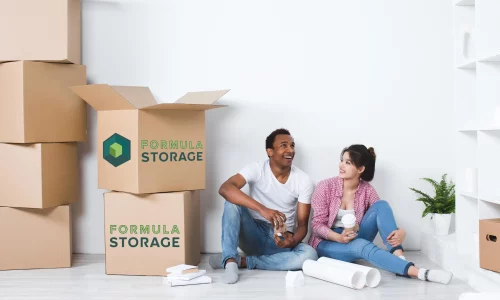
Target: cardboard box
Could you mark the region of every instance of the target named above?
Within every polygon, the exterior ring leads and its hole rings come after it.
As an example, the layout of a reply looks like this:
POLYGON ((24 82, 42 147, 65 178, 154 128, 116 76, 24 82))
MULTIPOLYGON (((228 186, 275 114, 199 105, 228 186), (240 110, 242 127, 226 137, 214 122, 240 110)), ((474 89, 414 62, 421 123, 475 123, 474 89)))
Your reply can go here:
POLYGON ((21 143, 86 141, 86 104, 69 89, 71 85, 86 84, 86 66, 78 65, 20 61, 18 62, 0 63, 0 142, 21 143))
POLYGON ((500 251, 500 219, 485 219, 479 221, 479 231, 480 265, 481 268, 491 270, 496 272, 500 272, 500 261, 499 257, 500 251))
POLYGON ((0 177, 2 181, 0 185, 0 206, 35 208, 47 208, 76 202, 79 194, 79 177, 77 143, 13 144, 0 143, 0 177))
POLYGON ((120 192, 110 192, 104 194, 105 208, 105 238, 106 260, 106 274, 166 276, 166 268, 181 264, 198 265, 200 261, 200 200, 199 191, 187 191, 185 192, 165 193, 138 195, 120 192))
POLYGON ((80 0, 0 0, 0 35, 1 39, 0 56, 0 61, 8 61, 25 60, 70 63, 81 64, 81 5, 80 0))
POLYGON ((71 89, 98 112, 98 188, 103 189, 128 192, 138 194, 205 189, 206 150, 205 137, 205 111, 223 106, 212 104, 229 91, 190 92, 174 103, 157 104, 155 99, 147 87, 113 87, 106 85, 86 85, 71 88, 71 89))
POLYGON ((71 267, 72 246, 71 233, 71 213, 69 205, 46 209, 27 209, 4 207, 0 207, 0 242, 0 270, 27 269, 54 268, 64 268, 71 267))

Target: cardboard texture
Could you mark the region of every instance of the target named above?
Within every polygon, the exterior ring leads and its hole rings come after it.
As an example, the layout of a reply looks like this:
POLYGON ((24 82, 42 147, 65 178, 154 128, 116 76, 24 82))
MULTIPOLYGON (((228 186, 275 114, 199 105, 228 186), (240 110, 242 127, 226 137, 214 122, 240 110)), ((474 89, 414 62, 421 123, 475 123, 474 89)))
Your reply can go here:
POLYGON ((81 0, 0 0, 0 36, 2 40, 0 50, 0 61, 11 61, 24 60, 81 64, 81 0))
POLYGON ((109 192, 104 194, 105 210, 105 238, 106 260, 106 274, 137 275, 166 276, 166 269, 181 264, 196 265, 200 264, 200 196, 199 191, 185 191, 187 192, 164 193, 141 195, 119 192, 109 192))
POLYGON ((86 83, 86 67, 81 65, 61 64, 19 61, 19 62, 0 63, 0 142, 7 143, 69 142, 78 141, 86 141, 86 104, 68 88, 72 85, 86 83))
POLYGON ((71 267, 72 244, 71 229, 71 214, 69 205, 65 205, 54 208, 42 209, 28 209, 20 208, 0 207, 0 238, 1 242, 0 247, 0 270, 28 269, 51 268, 67 268, 71 267))
POLYGON ((230 90, 199 92, 191 92, 173 103, 158 104, 148 88, 144 87, 114 87, 106 85, 85 85, 72 87, 71 89, 98 112, 98 188, 139 194, 205 189, 206 152, 205 135, 205 110, 222 107, 225 105, 212 105, 230 90))
POLYGON ((3 181, 0 185, 0 206, 35 208, 47 208, 76 202, 79 194, 79 175, 77 143, 13 144, 0 143, 0 177, 3 181))
POLYGON ((500 261, 499 257, 500 251, 500 218, 498 219, 485 219, 479 221, 479 233, 480 263, 480 267, 486 269, 497 272, 500 272, 500 261))

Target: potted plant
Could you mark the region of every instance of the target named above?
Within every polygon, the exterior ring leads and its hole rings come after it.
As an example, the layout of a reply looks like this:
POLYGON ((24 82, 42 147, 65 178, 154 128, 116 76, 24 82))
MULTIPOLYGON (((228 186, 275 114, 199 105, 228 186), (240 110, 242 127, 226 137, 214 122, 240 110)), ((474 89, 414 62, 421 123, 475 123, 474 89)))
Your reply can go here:
POLYGON ((432 213, 431 217, 434 229, 436 235, 448 235, 450 226, 452 214, 455 212, 455 184, 451 181, 447 184, 446 178, 447 174, 443 174, 439 183, 432 179, 428 178, 420 178, 423 180, 427 181, 434 187, 435 193, 434 198, 421 191, 413 188, 409 188, 420 196, 416 201, 424 202, 425 207, 422 217, 432 213))

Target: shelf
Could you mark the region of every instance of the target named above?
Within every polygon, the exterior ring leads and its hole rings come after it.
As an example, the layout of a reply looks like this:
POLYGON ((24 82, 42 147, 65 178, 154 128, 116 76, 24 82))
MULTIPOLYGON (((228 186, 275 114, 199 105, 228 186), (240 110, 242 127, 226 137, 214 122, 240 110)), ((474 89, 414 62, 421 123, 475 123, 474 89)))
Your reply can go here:
POLYGON ((473 128, 462 128, 457 131, 462 132, 474 132, 478 131, 477 129, 473 128))
POLYGON ((482 62, 499 62, 500 64, 500 54, 495 54, 493 55, 487 56, 483 58, 477 60, 477 61, 482 62))
POLYGON ((460 6, 474 6, 475 4, 475 0, 457 0, 455 3, 455 5, 460 6))
POLYGON ((466 192, 460 192, 460 195, 466 197, 475 199, 479 199, 478 198, 477 194, 466 192))
POLYGON ((457 66, 458 69, 476 69, 476 61, 469 61, 467 62, 466 62, 462 64, 457 66))
MULTIPOLYGON (((495 203, 484 201, 479 201, 478 206, 478 213, 479 220, 488 219, 496 219, 500 218, 500 205, 497 204, 499 203, 495 203)), ((494 199, 489 199, 492 200, 496 200, 494 199)))
POLYGON ((478 197, 480 200, 485 201, 490 203, 499 204, 500 206, 500 196, 484 196, 482 195, 478 197))
POLYGON ((480 131, 500 131, 500 127, 493 127, 489 128, 482 128, 478 130, 480 131))

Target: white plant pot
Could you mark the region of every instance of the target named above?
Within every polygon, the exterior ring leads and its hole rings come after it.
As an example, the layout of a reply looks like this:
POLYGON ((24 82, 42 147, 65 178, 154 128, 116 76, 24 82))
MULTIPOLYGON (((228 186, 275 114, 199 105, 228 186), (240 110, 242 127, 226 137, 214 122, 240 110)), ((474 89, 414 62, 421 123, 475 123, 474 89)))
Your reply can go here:
POLYGON ((438 235, 448 235, 449 233, 450 226, 451 224, 452 214, 438 214, 434 213, 432 217, 433 225, 435 234, 438 235))

